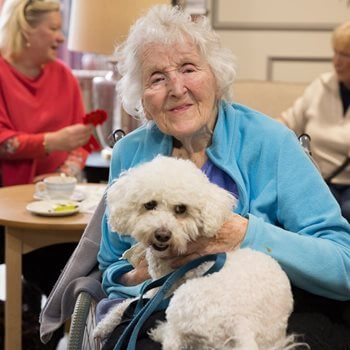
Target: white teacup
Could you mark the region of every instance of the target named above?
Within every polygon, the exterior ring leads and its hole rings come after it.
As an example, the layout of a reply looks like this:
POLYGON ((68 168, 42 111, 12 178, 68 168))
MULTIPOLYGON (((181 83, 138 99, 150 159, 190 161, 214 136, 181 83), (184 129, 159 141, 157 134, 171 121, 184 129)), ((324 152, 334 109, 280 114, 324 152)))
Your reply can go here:
POLYGON ((72 195, 74 191, 75 187, 77 183, 77 179, 75 177, 67 176, 49 176, 42 181, 37 183, 35 187, 37 193, 41 194, 45 193, 51 199, 69 199, 72 195))

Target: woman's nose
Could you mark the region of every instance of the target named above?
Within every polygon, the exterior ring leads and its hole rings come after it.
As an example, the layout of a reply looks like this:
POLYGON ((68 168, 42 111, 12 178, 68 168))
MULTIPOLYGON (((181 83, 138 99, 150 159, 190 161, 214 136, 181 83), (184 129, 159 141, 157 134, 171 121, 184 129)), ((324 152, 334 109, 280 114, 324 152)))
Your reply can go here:
POLYGON ((186 86, 185 86, 183 77, 179 73, 175 72, 171 72, 174 73, 169 76, 168 85, 169 91, 171 95, 176 96, 180 96, 184 94, 187 90, 186 86))
POLYGON ((334 54, 333 59, 333 64, 335 68, 341 68, 343 65, 343 58, 338 54, 334 54))
POLYGON ((63 43, 65 41, 65 37, 62 31, 60 31, 57 37, 57 41, 60 43, 63 43))

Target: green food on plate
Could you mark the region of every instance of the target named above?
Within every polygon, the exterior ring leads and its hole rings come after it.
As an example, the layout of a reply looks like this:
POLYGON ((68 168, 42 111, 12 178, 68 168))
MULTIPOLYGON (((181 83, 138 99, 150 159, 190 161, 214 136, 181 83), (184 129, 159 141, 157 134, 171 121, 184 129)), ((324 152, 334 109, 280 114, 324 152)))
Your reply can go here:
POLYGON ((74 210, 78 208, 78 205, 70 203, 65 204, 61 203, 54 206, 53 210, 55 211, 53 212, 59 212, 70 211, 74 210))

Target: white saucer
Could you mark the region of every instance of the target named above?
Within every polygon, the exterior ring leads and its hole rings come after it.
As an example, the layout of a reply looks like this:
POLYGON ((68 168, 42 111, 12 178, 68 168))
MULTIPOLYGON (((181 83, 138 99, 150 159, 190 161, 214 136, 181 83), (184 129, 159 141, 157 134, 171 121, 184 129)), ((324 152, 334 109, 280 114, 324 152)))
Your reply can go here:
POLYGON ((44 200, 40 201, 36 201, 29 203, 25 208, 32 213, 39 215, 46 216, 65 216, 72 215, 79 212, 79 203, 73 201, 61 200, 44 200), (69 208, 63 208, 68 204, 69 208))
MULTIPOLYGON (((70 197, 70 200, 79 202, 84 200, 86 197, 84 193, 76 189, 70 197)), ((39 200, 48 200, 50 199, 46 191, 41 191, 43 192, 35 192, 33 196, 34 199, 39 200)))

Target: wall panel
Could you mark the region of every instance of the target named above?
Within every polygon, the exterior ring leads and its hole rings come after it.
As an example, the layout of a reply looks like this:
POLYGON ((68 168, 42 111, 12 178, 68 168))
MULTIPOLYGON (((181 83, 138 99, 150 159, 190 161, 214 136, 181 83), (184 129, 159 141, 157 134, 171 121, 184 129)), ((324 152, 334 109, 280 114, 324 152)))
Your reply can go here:
POLYGON ((221 37, 224 45, 232 50, 237 59, 238 79, 279 80, 307 82, 313 79, 321 73, 332 69, 331 60, 332 55, 331 40, 332 31, 335 26, 344 21, 350 19, 350 5, 348 0, 214 0, 210 0, 209 5, 209 14, 213 26, 221 37))

